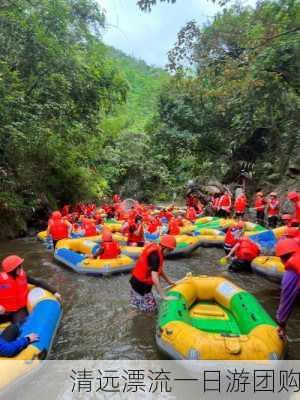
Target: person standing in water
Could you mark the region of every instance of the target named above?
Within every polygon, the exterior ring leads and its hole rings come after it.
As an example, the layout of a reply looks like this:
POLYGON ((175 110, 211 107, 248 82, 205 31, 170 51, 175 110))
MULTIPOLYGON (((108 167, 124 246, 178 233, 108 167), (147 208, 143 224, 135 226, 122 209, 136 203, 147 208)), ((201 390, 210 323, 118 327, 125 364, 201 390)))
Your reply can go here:
POLYGON ((131 300, 130 301, 132 306, 144 312, 153 312, 158 308, 152 291, 153 284, 154 285, 161 299, 168 300, 168 298, 165 294, 160 282, 160 278, 162 278, 170 285, 174 284, 164 271, 164 256, 176 248, 176 241, 175 236, 165 235, 160 238, 159 244, 153 243, 147 245, 141 254, 132 272, 132 276, 130 280, 131 289, 130 296, 131 300))

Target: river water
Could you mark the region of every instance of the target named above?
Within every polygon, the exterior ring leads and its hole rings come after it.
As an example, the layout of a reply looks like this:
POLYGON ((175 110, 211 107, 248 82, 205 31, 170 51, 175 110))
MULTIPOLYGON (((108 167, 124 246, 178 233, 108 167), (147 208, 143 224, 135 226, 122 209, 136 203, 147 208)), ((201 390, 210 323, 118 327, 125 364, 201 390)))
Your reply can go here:
MULTIPOLYGON (((34 238, 26 238, 0 242, 0 257, 15 253, 25 258, 25 268, 28 274, 48 282, 61 293, 63 300, 63 308, 64 312, 60 327, 54 343, 50 358, 57 359, 158 359, 162 357, 157 350, 154 337, 156 316, 133 312, 128 304, 129 292, 129 274, 114 275, 109 277, 97 277, 80 275, 58 264, 53 260, 52 253, 46 250, 44 246, 34 238)), ((270 314, 274 317, 279 300, 279 285, 255 274, 229 273, 222 267, 218 267, 218 261, 223 255, 223 251, 219 249, 204 249, 200 248, 188 259, 171 260, 166 262, 166 270, 173 280, 180 279, 190 271, 194 274, 217 275, 221 274, 256 296, 270 314)), ((288 334, 294 338, 300 335, 300 307, 297 305, 289 321, 288 334)), ((289 344, 288 359, 300 359, 300 343, 289 344)))

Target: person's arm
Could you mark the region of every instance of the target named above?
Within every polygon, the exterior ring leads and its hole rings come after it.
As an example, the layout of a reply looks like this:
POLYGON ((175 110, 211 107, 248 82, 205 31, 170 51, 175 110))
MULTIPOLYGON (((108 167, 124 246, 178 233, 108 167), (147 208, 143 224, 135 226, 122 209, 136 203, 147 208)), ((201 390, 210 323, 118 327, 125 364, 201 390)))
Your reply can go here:
POLYGON ((104 248, 100 245, 99 246, 95 253, 91 255, 90 259, 91 258, 96 259, 104 252, 104 248))
POLYGON ((27 276, 27 279, 28 283, 38 287, 40 287, 48 291, 54 295, 58 298, 60 298, 60 295, 57 290, 43 281, 39 279, 34 278, 27 276))
POLYGON ((161 273, 161 277, 170 285, 174 285, 175 282, 171 280, 167 274, 166 275, 165 271, 162 271, 161 273))
POLYGON ((66 221, 66 222, 68 229, 68 236, 70 239, 72 231, 73 227, 71 223, 68 221, 66 221))
POLYGON ((229 258, 232 257, 232 256, 236 251, 240 245, 239 243, 236 243, 230 251, 225 257, 225 258, 229 258))
POLYGON ((16 340, 10 342, 5 340, 0 337, 0 356, 7 357, 13 357, 18 354, 30 344, 38 340, 39 340, 39 336, 33 333, 23 337, 19 338, 16 340))
POLYGON ((162 299, 165 299, 166 297, 163 289, 160 283, 158 272, 154 271, 152 271, 151 274, 152 280, 155 287, 159 295, 162 299))

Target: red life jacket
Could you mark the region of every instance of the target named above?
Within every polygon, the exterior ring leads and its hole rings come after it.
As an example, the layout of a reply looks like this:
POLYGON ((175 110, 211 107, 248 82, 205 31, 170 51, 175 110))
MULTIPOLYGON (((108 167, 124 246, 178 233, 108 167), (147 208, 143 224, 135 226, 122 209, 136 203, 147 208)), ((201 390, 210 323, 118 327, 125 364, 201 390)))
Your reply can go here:
POLYGON ((212 205, 211 203, 212 209, 217 210, 219 207, 220 198, 218 197, 213 197, 212 200, 212 205))
POLYGON ((83 227, 85 231, 85 236, 95 236, 97 235, 97 231, 96 226, 92 223, 87 223, 83 224, 83 227))
POLYGON ((288 270, 292 270, 298 274, 299 276, 300 274, 300 251, 297 251, 291 256, 285 264, 285 269, 288 270))
POLYGON ((243 238, 237 241, 241 244, 240 245, 236 251, 235 257, 236 256, 238 260, 246 261, 251 261, 255 258, 260 255, 260 250, 257 244, 247 238, 243 238))
POLYGON ((218 208, 223 210, 227 212, 228 213, 230 213, 231 207, 232 206, 231 197, 229 195, 225 194, 221 196, 219 201, 218 208))
POLYGON ((159 265, 158 272, 159 276, 162 272, 163 268, 163 260, 164 260, 163 256, 162 251, 159 245, 155 243, 150 243, 152 244, 147 245, 141 254, 132 272, 132 275, 141 282, 148 285, 153 285, 153 281, 151 275, 151 270, 148 264, 148 258, 150 254, 154 252, 154 251, 158 253, 160 262, 159 265))
POLYGON ((113 197, 113 202, 115 203, 119 203, 120 201, 121 200, 119 195, 118 194, 114 194, 113 197))
POLYGON ((224 243, 227 247, 233 247, 238 241, 235 234, 237 231, 238 230, 234 227, 228 229, 225 236, 224 243))
POLYGON ((160 225, 160 222, 156 220, 154 220, 149 223, 147 227, 147 231, 150 233, 155 233, 160 225))
POLYGON ((186 212, 186 219, 187 219, 192 222, 194 222, 196 220, 197 216, 195 209, 193 207, 189 207, 186 212))
POLYGON ((267 213, 269 217, 274 216, 278 216, 279 212, 279 201, 276 199, 272 200, 268 200, 268 202, 267 213))
POLYGON ((120 248, 119 243, 115 241, 110 241, 112 242, 102 242, 102 244, 101 245, 104 250, 102 254, 100 255, 100 259, 111 259, 116 258, 120 255, 121 251, 120 248))
POLYGON ((64 239, 68 237, 68 227, 67 222, 61 219, 57 220, 51 220, 50 223, 49 232, 52 237, 53 240, 59 240, 64 239))
POLYGON ((254 208, 258 211, 264 211, 265 205, 266 203, 264 198, 262 197, 257 197, 255 200, 254 204, 254 208))
POLYGON ((299 224, 300 222, 300 200, 298 200, 295 204, 295 212, 293 217, 298 220, 299 224))
POLYGON ((189 207, 193 206, 193 202, 194 202, 193 196, 190 196, 186 197, 186 206, 189 207))
POLYGON ((174 218, 172 218, 169 223, 169 234, 172 235, 179 235, 180 233, 180 229, 178 221, 174 218))
POLYGON ((62 216, 67 216, 69 213, 69 205, 64 205, 61 211, 62 216))
POLYGON ((22 308, 27 306, 28 286, 27 277, 25 272, 21 269, 20 273, 14 278, 8 274, 4 272, 0 272, 0 304, 4 307, 6 312, 13 312, 17 311, 22 308))
POLYGON ((234 208, 236 213, 245 213, 245 212, 247 205, 247 200, 245 196, 243 195, 237 197, 234 204, 234 208))
POLYGON ((128 240, 128 242, 133 243, 145 242, 144 241, 144 231, 142 225, 138 227, 135 223, 133 223, 129 225, 128 240))

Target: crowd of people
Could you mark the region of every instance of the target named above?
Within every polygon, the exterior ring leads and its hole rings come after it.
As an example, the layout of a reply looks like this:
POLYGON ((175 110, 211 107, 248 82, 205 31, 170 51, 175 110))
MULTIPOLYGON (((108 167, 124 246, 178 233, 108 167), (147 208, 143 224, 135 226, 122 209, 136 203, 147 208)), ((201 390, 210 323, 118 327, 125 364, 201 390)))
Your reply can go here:
MULTIPOLYGON (((141 254, 133 269, 130 281, 130 301, 132 306, 146 312, 156 311, 157 305, 152 290, 153 285, 162 299, 169 299, 159 280, 163 279, 170 285, 175 284, 164 270, 164 259, 166 254, 176 248, 176 235, 180 234, 180 229, 186 224, 192 224, 204 211, 204 207, 195 196, 188 196, 186 209, 174 212, 174 206, 162 208, 154 214, 154 205, 143 205, 135 202, 130 207, 121 200, 120 196, 114 194, 112 203, 98 207, 94 204, 78 204, 73 207, 66 205, 59 211, 54 211, 49 218, 46 234, 51 237, 55 246, 59 240, 71 237, 74 233, 84 236, 94 236, 101 233, 102 240, 97 251, 90 257, 104 259, 117 258, 121 252, 119 243, 114 239, 111 231, 104 223, 119 221, 122 225, 121 231, 127 238, 127 245, 143 247, 141 254), (155 238, 156 242, 149 240, 155 238)), ((280 214, 280 202, 276 193, 272 191, 266 199, 262 191, 257 191, 253 205, 256 211, 257 222, 265 223, 265 212, 268 219, 268 225, 271 229, 276 226, 280 218, 287 227, 286 234, 277 242, 275 253, 280 258, 286 269, 283 277, 280 303, 277 314, 280 335, 284 335, 284 330, 300 289, 300 194, 292 191, 286 196, 293 204, 294 208, 292 214, 280 214)), ((24 260, 18 256, 14 255, 5 258, 2 262, 2 270, 0 274, 0 323, 10 321, 11 325, 3 331, 0 337, 0 356, 11 357, 39 338, 35 333, 19 338, 20 327, 28 315, 27 306, 28 284, 32 284, 46 289, 60 299, 59 293, 47 284, 28 276, 22 267, 24 260)), ((211 197, 210 205, 216 216, 228 218, 234 213, 236 221, 227 229, 224 240, 224 247, 226 258, 231 260, 230 270, 249 269, 251 261, 260 254, 260 247, 244 234, 245 222, 243 221, 248 205, 246 194, 241 190, 233 201, 230 192, 225 192, 211 197)))
POLYGON ((257 191, 251 205, 243 189, 239 188, 236 192, 235 199, 229 190, 219 192, 212 195, 210 200, 205 207, 195 195, 189 195, 186 199, 187 213, 192 217, 188 219, 196 219, 195 213, 198 215, 203 215, 206 208, 210 208, 212 214, 220 217, 227 218, 233 216, 239 219, 244 219, 246 213, 249 208, 253 208, 256 213, 256 221, 258 224, 265 225, 272 229, 276 227, 282 219, 285 223, 290 216, 289 224, 292 219, 298 221, 300 220, 300 203, 299 194, 294 191, 289 192, 282 202, 277 193, 273 191, 266 196, 261 190, 257 191), (291 216, 284 212, 283 205, 286 199, 294 205, 294 214, 291 216))

